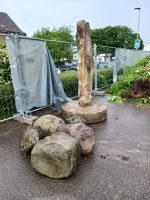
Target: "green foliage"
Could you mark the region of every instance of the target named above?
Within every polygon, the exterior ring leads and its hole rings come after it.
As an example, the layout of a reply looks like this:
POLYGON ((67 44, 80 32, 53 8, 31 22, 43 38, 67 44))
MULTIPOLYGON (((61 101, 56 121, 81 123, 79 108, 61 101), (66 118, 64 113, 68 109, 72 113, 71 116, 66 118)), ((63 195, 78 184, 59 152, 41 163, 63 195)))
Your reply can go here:
POLYGON ((112 96, 108 98, 108 102, 113 102, 120 103, 124 102, 124 99, 119 96, 112 96))
POLYGON ((138 98, 137 101, 142 103, 149 104, 150 104, 150 96, 148 96, 144 98, 138 98))
MULTIPOLYGON (((132 32, 134 31, 130 28, 126 26, 106 26, 108 27, 97 29, 93 29, 92 32, 92 41, 93 45, 94 43, 98 45, 98 44, 101 45, 113 47, 125 48, 132 49, 134 48, 134 42, 137 37, 137 34, 132 32)), ((144 45, 143 46, 143 41, 139 34, 139 39, 141 40, 141 44, 140 49, 143 49, 144 45)))
MULTIPOLYGON (((133 82, 136 80, 148 80, 146 79, 150 80, 150 72, 148 69, 147 71, 147 66, 149 66, 150 64, 150 55, 139 60, 135 65, 129 66, 125 68, 125 72, 124 74, 119 76, 117 82, 113 84, 112 85, 109 90, 109 94, 110 93, 116 96, 122 97, 125 92, 130 91, 133 85, 133 82)), ((143 101, 149 102, 149 97, 145 97, 142 101, 142 98, 138 98, 138 99, 140 102, 143 101)))
POLYGON ((68 97, 73 97, 78 96, 78 72, 76 71, 67 71, 62 73, 61 72, 60 76, 65 92, 68 97))
POLYGON ((14 94, 14 90, 12 84, 8 83, 2 83, 4 84, 0 85, 0 106, 1 104, 0 109, 0 120, 3 119, 4 119, 11 116, 15 113, 16 113, 15 103, 14 94))
POLYGON ((97 87, 100 88, 107 86, 108 86, 113 83, 113 68, 101 68, 103 69, 98 69, 97 72, 97 87))
POLYGON ((1 39, 0 40, 0 49, 5 49, 6 47, 6 45, 5 40, 1 39))
POLYGON ((70 26, 63 26, 58 28, 54 27, 51 29, 48 27, 44 27, 39 30, 38 30, 34 33, 33 37, 38 38, 40 38, 50 40, 55 40, 52 42, 47 42, 47 44, 52 56, 54 59, 55 63, 58 63, 62 57, 63 58, 72 59, 73 55, 72 54, 72 44, 66 42, 74 42, 74 37, 72 34, 72 27, 70 26), (56 42, 54 41, 66 41, 64 42, 56 42))
POLYGON ((7 51, 5 48, 1 49, 0 47, 0 83, 7 82, 11 81, 10 71, 9 62, 7 51))
POLYGON ((72 34, 72 27, 70 26, 63 26, 58 28, 54 27, 52 29, 48 27, 44 27, 39 30, 36 31, 33 35, 33 37, 45 39, 50 40, 64 41, 73 42, 74 40, 74 38, 72 34))
MULTIPOLYGON (((67 96, 70 97, 74 97, 78 95, 78 72, 76 71, 67 71, 60 74, 60 77, 62 81, 63 86, 67 96)), ((98 88, 105 87, 111 84, 112 84, 113 78, 113 68, 106 68, 101 69, 98 69, 97 74, 97 76, 98 88)), ((93 80, 93 87, 94 85, 94 78, 93 80)))
POLYGON ((135 102, 147 104, 150 104, 150 96, 145 96, 147 97, 137 98, 136 99, 132 98, 125 101, 131 102, 135 102))

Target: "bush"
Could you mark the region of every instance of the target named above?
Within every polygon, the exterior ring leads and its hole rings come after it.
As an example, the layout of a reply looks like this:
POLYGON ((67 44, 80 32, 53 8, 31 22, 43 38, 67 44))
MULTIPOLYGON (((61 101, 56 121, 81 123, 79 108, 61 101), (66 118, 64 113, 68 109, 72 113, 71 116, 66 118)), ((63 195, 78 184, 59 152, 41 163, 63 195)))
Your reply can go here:
MULTIPOLYGON (((150 56, 146 56, 134 65, 126 67, 125 72, 124 74, 119 76, 117 82, 113 84, 112 85, 109 90, 110 93, 116 96, 123 97, 125 97, 125 94, 133 90, 133 87, 136 81, 139 80, 142 82, 143 79, 143 83, 147 81, 145 80, 150 80, 150 69, 149 71, 147 67, 150 66, 150 56)), ((144 100, 147 101, 149 100, 144 100)))
POLYGON ((4 40, 0 40, 0 83, 7 82, 11 81, 11 76, 9 64, 8 54, 6 48, 6 44, 4 40))
MULTIPOLYGON (((67 96, 70 97, 74 97, 78 95, 78 72, 76 71, 70 70, 72 71, 67 71, 60 74, 62 75, 60 75, 63 86, 67 96)), ((113 80, 113 68, 104 68, 102 69, 98 69, 97 72, 97 84, 98 88, 104 87, 109 85, 112 84, 113 80)), ((94 81, 95 81, 93 77, 93 89, 94 87, 94 81)))
POLYGON ((76 71, 70 70, 72 71, 67 71, 60 74, 60 76, 65 92, 68 97, 73 97, 78 96, 78 72, 76 71))
POLYGON ((0 106, 1 104, 0 109, 0 120, 11 116, 15 113, 16 113, 15 103, 14 92, 13 86, 10 84, 6 84, 6 83, 2 85, 0 85, 0 106))

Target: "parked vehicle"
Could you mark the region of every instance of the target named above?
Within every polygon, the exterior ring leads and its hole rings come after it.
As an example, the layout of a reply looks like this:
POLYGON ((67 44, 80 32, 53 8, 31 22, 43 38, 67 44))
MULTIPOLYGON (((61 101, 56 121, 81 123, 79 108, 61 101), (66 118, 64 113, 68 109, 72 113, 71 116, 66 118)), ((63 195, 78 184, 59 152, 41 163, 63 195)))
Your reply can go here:
POLYGON ((97 64, 97 68, 108 68, 109 66, 110 65, 106 62, 98 62, 97 64))
POLYGON ((58 74, 62 73, 60 72, 62 71, 58 68, 56 68, 58 74))

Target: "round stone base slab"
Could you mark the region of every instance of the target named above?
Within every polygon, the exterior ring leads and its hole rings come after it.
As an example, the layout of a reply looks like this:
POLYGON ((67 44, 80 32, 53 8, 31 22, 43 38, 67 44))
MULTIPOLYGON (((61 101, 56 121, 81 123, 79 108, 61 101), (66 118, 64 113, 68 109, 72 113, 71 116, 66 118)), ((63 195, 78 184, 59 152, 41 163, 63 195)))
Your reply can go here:
POLYGON ((94 102, 89 106, 81 106, 79 105, 79 101, 72 101, 64 104, 61 109, 61 113, 64 119, 67 119, 74 116, 79 116, 83 118, 88 122, 86 123, 96 123, 101 122, 107 119, 107 106, 103 104, 101 104, 94 102))

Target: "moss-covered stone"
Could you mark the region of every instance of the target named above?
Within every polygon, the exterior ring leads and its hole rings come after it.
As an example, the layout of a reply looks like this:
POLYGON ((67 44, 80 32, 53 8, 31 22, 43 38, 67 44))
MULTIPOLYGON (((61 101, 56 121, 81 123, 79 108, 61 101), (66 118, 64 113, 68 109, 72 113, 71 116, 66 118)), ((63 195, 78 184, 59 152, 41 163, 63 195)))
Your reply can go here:
POLYGON ((40 117, 39 117, 35 122, 33 126, 34 127, 39 127, 41 130, 43 134, 43 136, 48 136, 48 135, 50 136, 51 134, 56 132, 58 127, 63 124, 64 124, 64 121, 61 119, 53 115, 44 115, 40 117))
POLYGON ((78 141, 70 136, 64 133, 54 133, 53 135, 46 137, 42 140, 39 141, 34 147, 31 154, 31 163, 33 168, 40 173, 49 177, 54 178, 61 178, 70 176, 72 173, 76 171, 78 164, 79 157, 81 152, 80 150, 80 146, 78 141))

